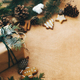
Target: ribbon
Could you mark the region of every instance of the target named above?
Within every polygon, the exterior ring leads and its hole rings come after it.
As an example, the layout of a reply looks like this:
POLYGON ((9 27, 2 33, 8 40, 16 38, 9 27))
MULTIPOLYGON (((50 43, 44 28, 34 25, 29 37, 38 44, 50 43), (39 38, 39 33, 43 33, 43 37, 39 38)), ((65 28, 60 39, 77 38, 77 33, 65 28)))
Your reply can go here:
POLYGON ((0 35, 0 42, 3 42, 7 49, 8 53, 8 68, 10 68, 10 58, 12 63, 14 66, 14 62, 12 58, 12 57, 13 56, 16 62, 18 62, 18 61, 13 52, 6 43, 4 39, 8 36, 4 34, 5 31, 3 27, 1 29, 1 34, 3 35, 0 35), (12 56, 10 55, 12 54, 12 56))

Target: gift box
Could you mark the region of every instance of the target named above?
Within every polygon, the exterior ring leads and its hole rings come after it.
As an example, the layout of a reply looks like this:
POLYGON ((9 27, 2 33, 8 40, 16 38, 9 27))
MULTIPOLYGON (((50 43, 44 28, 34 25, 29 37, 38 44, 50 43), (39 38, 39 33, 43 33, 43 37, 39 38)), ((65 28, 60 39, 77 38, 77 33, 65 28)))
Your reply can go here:
MULTIPOLYGON (((4 42, 0 42, 0 73, 5 70, 9 68, 15 64, 18 63, 19 60, 23 58, 24 58, 24 48, 22 46, 20 50, 19 49, 15 50, 14 48, 9 45, 6 45, 8 46, 8 50, 7 48, 4 42)), ((19 35, 16 35, 17 34, 14 35, 12 36, 16 36, 15 35, 17 36, 15 37, 19 37, 19 35)), ((1 32, 0 30, 0 34, 1 36, 1 32)))
MULTIPOLYGON (((8 52, 5 46, 1 41, 0 43, 0 72, 1 72, 9 67, 8 64, 8 52)), ((21 49, 16 51, 15 49, 11 49, 13 52, 18 61, 23 58, 24 58, 24 49, 22 47, 21 49)), ((14 62, 15 64, 16 62, 16 61, 12 55, 12 58, 14 62)), ((10 66, 12 66, 13 65, 11 61, 10 62, 10 66)))

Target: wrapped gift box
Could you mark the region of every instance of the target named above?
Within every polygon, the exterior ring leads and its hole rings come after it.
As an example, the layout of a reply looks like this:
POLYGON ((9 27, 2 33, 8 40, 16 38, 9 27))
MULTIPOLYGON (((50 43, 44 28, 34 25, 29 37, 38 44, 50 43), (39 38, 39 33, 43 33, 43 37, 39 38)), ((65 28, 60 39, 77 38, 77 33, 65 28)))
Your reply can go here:
MULTIPOLYGON (((8 62, 9 64, 8 57, 8 52, 6 47, 4 43, 2 42, 0 42, 0 72, 1 72, 9 67, 8 62)), ((18 61, 23 58, 24 58, 24 49, 23 46, 20 50, 18 49, 16 50, 12 48, 11 49, 13 52, 18 61)), ((12 54, 10 54, 12 58, 14 63, 16 63, 16 61, 12 54)), ((10 66, 14 65, 12 63, 10 59, 10 66)), ((1 34, 1 29, 0 31, 0 36, 1 34)), ((9 47, 10 47, 10 46, 9 45, 9 47)))
MULTIPOLYGON (((6 69, 8 68, 8 52, 5 46, 1 41, 0 43, 0 72, 1 72, 6 69)), ((12 50, 14 54, 18 61, 23 58, 24 58, 24 49, 22 47, 21 50, 17 50, 17 51, 13 49, 12 50)), ((15 64, 16 62, 14 58, 13 56, 12 58, 14 62, 15 64)), ((10 66, 12 66, 13 65, 11 61, 10 62, 10 66)))

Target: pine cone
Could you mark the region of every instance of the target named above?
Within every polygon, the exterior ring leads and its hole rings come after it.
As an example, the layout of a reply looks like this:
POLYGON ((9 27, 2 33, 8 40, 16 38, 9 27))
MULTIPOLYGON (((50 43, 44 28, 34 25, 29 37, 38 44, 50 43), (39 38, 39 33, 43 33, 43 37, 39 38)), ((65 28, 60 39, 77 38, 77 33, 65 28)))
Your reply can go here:
POLYGON ((25 58, 23 59, 19 62, 18 67, 20 69, 25 69, 27 67, 28 63, 28 59, 25 58))
POLYGON ((28 9, 23 6, 25 5, 20 6, 22 5, 17 5, 17 7, 15 7, 14 13, 15 17, 19 19, 19 20, 23 20, 26 19, 29 13, 28 14, 28 9))
POLYGON ((79 15, 79 11, 78 11, 76 6, 73 7, 71 4, 67 4, 67 5, 64 9, 64 15, 66 15, 72 17, 77 17, 79 15))
POLYGON ((10 23, 9 17, 8 19, 6 16, 2 15, 1 18, 0 23, 0 27, 5 26, 9 23, 10 23))

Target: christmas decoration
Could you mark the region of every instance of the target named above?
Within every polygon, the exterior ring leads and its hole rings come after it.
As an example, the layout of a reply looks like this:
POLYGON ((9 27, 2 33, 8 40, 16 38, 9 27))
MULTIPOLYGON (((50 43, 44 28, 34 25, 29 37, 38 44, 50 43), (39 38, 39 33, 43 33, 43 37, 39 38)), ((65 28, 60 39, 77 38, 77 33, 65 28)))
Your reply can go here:
POLYGON ((28 64, 28 59, 25 58, 21 60, 18 64, 18 68, 21 69, 25 69, 28 64))
POLYGON ((65 15, 57 15, 57 17, 55 21, 59 21, 62 25, 62 22, 68 20, 63 16, 65 15))
POLYGON ((44 22, 44 26, 48 29, 51 28, 49 29, 53 29, 53 26, 54 22, 52 18, 51 20, 48 20, 45 24, 44 22))
MULTIPOLYGON (((40 73, 39 77, 37 76, 38 77, 34 77, 30 79, 29 78, 27 75, 24 79, 21 80, 44 80, 41 78, 44 78, 44 73, 40 73)), ((9 80, 15 80, 13 76, 9 78, 7 79, 9 80)))
POLYGON ((40 3, 38 5, 34 6, 32 10, 37 13, 40 14, 44 11, 42 9, 44 8, 44 4, 40 3))
POLYGON ((42 25, 50 18, 51 18, 54 13, 58 13, 59 9, 58 6, 60 5, 61 1, 59 0, 54 1, 56 0, 49 0, 49 2, 47 2, 45 6, 44 11, 46 11, 46 14, 45 12, 44 17, 40 18, 38 21, 38 22, 41 26, 42 23, 42 25))
POLYGON ((8 19, 6 16, 2 15, 1 18, 0 23, 0 27, 5 26, 9 23, 10 23, 9 17, 8 19))
POLYGON ((31 21, 31 25, 39 24, 38 23, 39 18, 36 16, 34 16, 32 17, 30 23, 31 21))
POLYGON ((25 78, 27 75, 29 78, 33 78, 33 74, 37 73, 38 71, 36 67, 31 67, 33 68, 26 67, 25 70, 19 70, 19 73, 22 74, 21 77, 21 79, 25 78))
POLYGON ((44 78, 44 73, 40 73, 39 77, 37 76, 38 77, 34 77, 30 79, 28 79, 30 78, 26 76, 23 80, 45 80, 41 78, 44 78))
MULTIPOLYGON (((8 69, 16 64, 15 58, 13 57, 12 53, 10 52, 10 54, 12 58, 13 59, 14 65, 13 64, 12 61, 10 60, 10 67, 8 67, 8 63, 9 63, 8 59, 9 61, 8 52, 4 44, 3 44, 3 42, 0 42, 0 75, 2 72, 5 73, 5 70, 8 71, 8 69)), ((24 58, 24 54, 26 53, 24 51, 25 48, 24 48, 25 46, 23 45, 23 47, 20 50, 18 48, 17 51, 13 48, 8 45, 8 46, 12 51, 13 52, 18 62, 20 59, 24 58)), ((9 37, 9 36, 6 36, 9 37)), ((8 38, 7 39, 8 39, 8 38)), ((10 51, 10 50, 9 50, 10 51)), ((11 59, 11 58, 10 58, 11 59)))
POLYGON ((6 26, 9 22, 9 18, 8 18, 4 16, 2 18, 3 25, 6 26))
POLYGON ((14 14, 17 19, 21 22, 23 22, 27 17, 29 13, 28 14, 28 9, 23 7, 25 6, 24 5, 20 6, 22 5, 17 5, 17 7, 15 7, 14 14))
POLYGON ((15 61, 18 62, 17 58, 15 57, 15 55, 14 55, 13 51, 9 48, 12 47, 15 48, 17 50, 17 49, 20 49, 22 47, 22 44, 23 44, 22 40, 20 38, 14 37, 12 35, 15 33, 16 34, 17 34, 16 31, 13 30, 11 27, 11 25, 7 25, 7 26, 1 28, 0 42, 3 42, 5 45, 6 47, 8 52, 8 66, 10 68, 10 59, 11 59, 12 64, 14 65, 14 62, 12 58, 13 55, 15 61), (12 37, 8 38, 7 36, 12 36, 12 37), (8 45, 10 45, 8 46, 8 45), (11 46, 9 47, 9 46, 11 46))
MULTIPOLYGON (((59 4, 60 6, 61 0, 55 0, 57 1, 53 0, 49 0, 44 6, 45 7, 42 11, 42 9, 39 8, 41 13, 43 10, 46 12, 46 14, 45 12, 44 17, 39 18, 37 21, 39 25, 43 25, 47 20, 51 18, 54 13, 58 13, 59 7, 58 9, 59 4)), ((12 1, 8 7, 7 5, 7 9, 11 9, 13 13, 14 12, 15 13, 14 9, 17 5, 21 4, 19 5, 23 5, 25 1, 26 2, 28 3, 30 1, 34 4, 32 6, 32 3, 29 7, 28 5, 27 7, 29 13, 26 19, 28 19, 28 20, 32 18, 33 16, 37 16, 37 14, 32 10, 34 6, 40 4, 41 3, 42 5, 44 0, 27 0, 20 1, 18 0, 16 3, 16 0, 12 0, 12 1)), ((20 19, 21 22, 19 23, 23 23, 23 19, 22 22, 20 19)), ((21 16, 23 16, 22 13, 21 16)), ((19 16, 20 15, 16 16, 19 17, 19 16)), ((18 15, 18 12, 17 13, 18 15)))
POLYGON ((71 4, 67 4, 65 8, 64 9, 64 15, 66 15, 72 17, 77 17, 79 15, 79 11, 78 11, 76 6, 73 7, 71 4))

